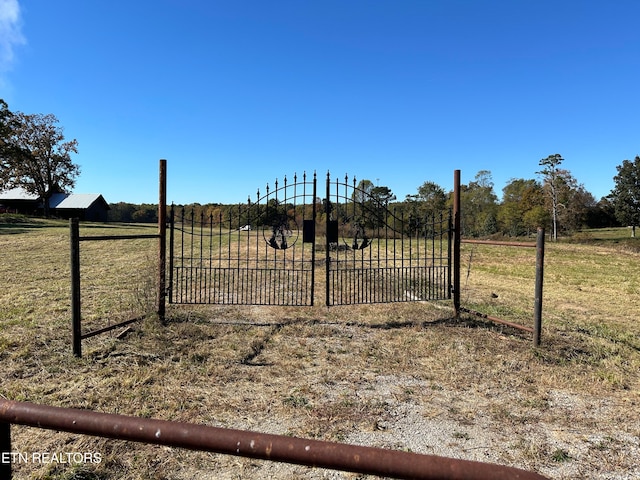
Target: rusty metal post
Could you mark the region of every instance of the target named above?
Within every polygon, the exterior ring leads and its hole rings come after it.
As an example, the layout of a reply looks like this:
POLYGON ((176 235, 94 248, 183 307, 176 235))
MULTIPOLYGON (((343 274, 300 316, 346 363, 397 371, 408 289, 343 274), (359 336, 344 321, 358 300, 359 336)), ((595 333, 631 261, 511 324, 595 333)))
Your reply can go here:
POLYGON ((70 221, 70 249, 71 283, 71 299, 72 321, 72 334, 73 354, 78 357, 82 355, 81 348, 81 301, 80 278, 80 248, 79 219, 73 217, 70 221))
POLYGON ((312 193, 313 197, 312 204, 313 208, 312 209, 313 235, 311 249, 312 247, 311 274, 311 296, 310 301, 312 307, 315 301, 315 283, 316 241, 316 228, 317 214, 316 207, 317 185, 317 176, 314 170, 312 193))
POLYGON ((174 235, 175 211, 175 205, 172 203, 170 211, 169 223, 170 227, 169 240, 169 272, 168 289, 167 287, 170 305, 173 301, 173 283, 174 261, 174 256, 173 256, 175 240, 174 235))
POLYGON ((453 255, 453 274, 454 278, 453 283, 453 300, 456 319, 459 318, 460 312, 460 269, 461 225, 460 187, 460 170, 454 170, 453 214, 454 230, 453 255))
POLYGON ((12 475, 11 470, 12 470, 11 459, 11 446, 10 423, 0 422, 0 478, 10 480, 12 475))
POLYGON ((507 466, 385 449, 344 444, 208 426, 95 412, 91 411, 47 406, 7 400, 0 398, 0 421, 41 428, 151 444, 168 446, 318 467, 403 479, 446 480, 480 480, 484 479, 501 480, 542 480, 546 478, 538 474, 507 466))
POLYGON ((544 265, 545 235, 545 229, 540 227, 539 227, 537 232, 536 257, 536 269, 535 292, 534 317, 534 336, 533 340, 534 346, 539 346, 541 341, 542 315, 542 303, 543 287, 544 265))
POLYGON ((165 318, 166 300, 166 218, 167 212, 166 197, 167 169, 166 160, 161 159, 159 163, 159 193, 158 216, 158 233, 159 237, 158 260, 157 297, 157 314, 160 321, 164 322, 165 318))
POLYGON ((331 220, 330 222, 331 214, 330 189, 330 172, 327 172, 326 183, 325 221, 325 303, 328 308, 330 305, 330 261, 330 232, 331 220))

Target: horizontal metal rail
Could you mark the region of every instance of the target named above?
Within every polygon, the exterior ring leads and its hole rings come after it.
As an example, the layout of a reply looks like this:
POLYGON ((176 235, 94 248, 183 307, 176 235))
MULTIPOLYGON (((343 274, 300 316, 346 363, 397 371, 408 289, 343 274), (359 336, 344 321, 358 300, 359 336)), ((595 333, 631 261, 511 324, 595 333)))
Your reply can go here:
POLYGON ((80 241, 98 241, 119 240, 142 239, 156 239, 160 238, 160 234, 131 234, 131 235, 93 236, 81 236, 77 239, 80 241))
MULTIPOLYGON (((40 405, 0 399, 0 427, 7 438, 9 424, 16 424, 61 431, 210 452, 367 474, 404 479, 478 480, 483 479, 504 480, 508 479, 541 480, 546 478, 538 474, 507 466, 376 448, 343 444, 186 423, 159 420, 40 405)), ((10 478, 11 464, 0 463, 0 478, 10 478)), ((8 455, 4 452, 10 449, 10 441, 2 440, 2 458, 8 455)))
POLYGON ((461 243, 476 244, 492 245, 501 246, 526 247, 530 247, 534 248, 537 247, 537 243, 533 242, 509 242, 501 241, 485 240, 465 239, 461 239, 461 243))
POLYGON ((90 338, 97 335, 108 332, 121 327, 143 320, 147 316, 140 316, 123 321, 86 333, 81 335, 81 339, 85 339, 90 338))
POLYGON ((498 323, 520 330, 525 331, 530 333, 534 333, 534 329, 530 327, 525 326, 511 322, 486 314, 464 307, 460 307, 460 311, 482 318, 498 323))

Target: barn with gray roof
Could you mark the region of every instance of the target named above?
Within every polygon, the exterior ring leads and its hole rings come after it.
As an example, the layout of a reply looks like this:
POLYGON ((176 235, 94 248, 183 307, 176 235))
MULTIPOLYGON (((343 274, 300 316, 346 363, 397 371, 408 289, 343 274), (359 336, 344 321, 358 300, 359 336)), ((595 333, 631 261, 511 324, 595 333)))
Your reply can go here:
POLYGON ((79 218, 80 220, 106 222, 107 220, 107 213, 110 208, 108 204, 100 194, 70 194, 59 193, 52 195, 49 201, 49 206, 53 215, 63 218, 79 218))
MULTIPOLYGON (((78 194, 56 193, 51 196, 49 202, 50 214, 55 217, 66 218, 79 218, 80 220, 106 222, 109 208, 108 204, 101 194, 78 194)), ((22 187, 0 192, 0 211, 33 215, 43 214, 44 203, 38 196, 27 192, 22 187)))

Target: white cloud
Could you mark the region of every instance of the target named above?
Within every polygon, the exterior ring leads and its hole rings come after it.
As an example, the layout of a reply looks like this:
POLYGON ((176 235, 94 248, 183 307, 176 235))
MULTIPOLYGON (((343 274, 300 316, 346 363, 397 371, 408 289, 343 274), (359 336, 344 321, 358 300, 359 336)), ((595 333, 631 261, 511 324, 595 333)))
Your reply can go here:
POLYGON ((17 0, 0 0, 0 73, 8 71, 13 63, 14 55, 14 48, 18 45, 27 43, 21 32, 20 6, 17 0))

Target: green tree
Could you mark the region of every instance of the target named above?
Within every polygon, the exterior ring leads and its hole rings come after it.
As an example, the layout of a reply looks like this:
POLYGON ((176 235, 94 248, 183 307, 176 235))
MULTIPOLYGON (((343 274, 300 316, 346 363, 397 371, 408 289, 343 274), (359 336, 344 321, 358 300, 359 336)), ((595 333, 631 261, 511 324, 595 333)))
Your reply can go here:
POLYGON ((389 202, 394 200, 397 198, 388 187, 384 186, 377 186, 372 188, 370 193, 373 200, 377 202, 382 205, 388 205, 389 202))
POLYGON ((352 196, 352 200, 356 203, 365 203, 371 199, 371 193, 374 188, 374 185, 372 181, 365 179, 359 181, 353 192, 352 196))
POLYGON ((549 178, 544 185, 547 200, 547 204, 552 215, 552 224, 554 239, 557 239, 557 235, 561 232, 567 232, 574 231, 584 226, 587 221, 588 211, 595 206, 595 200, 591 194, 587 192, 584 186, 577 181, 570 171, 556 167, 553 178, 549 178))
POLYGON ((583 228, 587 224, 589 211, 595 207, 596 203, 595 199, 591 193, 586 190, 583 184, 579 184, 570 172, 561 170, 563 181, 560 190, 560 199, 563 207, 559 212, 559 218, 562 230, 573 231, 583 228))
POLYGON ((418 189, 417 195, 407 195, 406 200, 411 206, 411 211, 413 215, 425 218, 436 216, 445 211, 447 197, 443 188, 434 182, 430 181, 425 181, 418 189))
POLYGON ((132 212, 132 221, 139 223, 157 223, 157 205, 151 204, 140 204, 142 205, 137 205, 135 211, 132 212))
POLYGON ((616 218, 624 225, 628 225, 632 227, 631 235, 635 238, 635 232, 636 226, 640 225, 640 156, 636 156, 633 161, 628 160, 624 160, 622 164, 616 167, 618 172, 614 179, 615 184, 611 194, 613 204, 616 218))
POLYGON ((481 170, 476 175, 474 180, 467 185, 461 185, 460 190, 462 219, 461 219, 463 235, 468 236, 477 236, 490 234, 495 232, 486 230, 496 223, 490 217, 496 217, 497 213, 497 197, 493 190, 493 183, 490 170, 481 170))
POLYGON ((10 141, 15 124, 14 115, 9 109, 7 103, 2 99, 0 99, 0 159, 3 159, 5 156, 10 154, 10 141))
POLYGON ((0 159, 0 188, 22 187, 28 192, 36 194, 44 200, 45 216, 49 214, 49 200, 52 194, 67 191, 75 186, 75 179, 79 174, 80 170, 78 165, 74 164, 71 159, 71 153, 77 153, 77 140, 65 141, 62 127, 58 126, 58 119, 52 114, 31 114, 17 113, 13 115, 14 127, 11 131, 5 148, 6 152, 0 159))
POLYGON ((133 222, 133 212, 136 210, 137 206, 133 204, 124 202, 119 202, 117 203, 111 203, 110 206, 109 217, 110 221, 117 222, 133 222))
POLYGON ((347 211, 347 215, 351 217, 351 221, 358 223, 361 227, 374 228, 383 226, 386 219, 386 213, 389 201, 394 200, 396 197, 388 187, 384 186, 375 186, 370 180, 362 179, 355 188, 352 195, 353 204, 351 211, 347 211))
POLYGON ((516 236, 525 234, 529 234, 539 226, 546 225, 548 216, 545 214, 544 203, 544 196, 542 191, 542 187, 536 180, 530 179, 512 179, 503 189, 503 195, 502 202, 499 208, 498 217, 502 231, 512 236, 516 236))
POLYGON ((621 224, 615 215, 615 210, 611 196, 606 197, 602 197, 587 213, 587 217, 586 221, 589 228, 609 228, 622 226, 621 224))
POLYGON ((524 213, 523 222, 525 226, 528 233, 531 233, 537 230, 538 227, 544 227, 550 223, 550 217, 548 211, 544 205, 535 205, 524 213))
POLYGON ((539 164, 543 169, 536 173, 543 175, 543 184, 550 200, 552 220, 552 238, 557 241, 558 223, 558 210, 561 205, 559 199, 559 192, 560 186, 564 181, 561 173, 559 167, 564 160, 560 154, 555 154, 540 160, 539 164))

